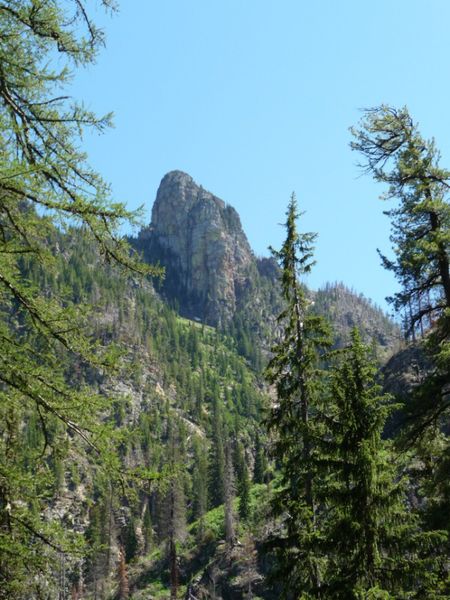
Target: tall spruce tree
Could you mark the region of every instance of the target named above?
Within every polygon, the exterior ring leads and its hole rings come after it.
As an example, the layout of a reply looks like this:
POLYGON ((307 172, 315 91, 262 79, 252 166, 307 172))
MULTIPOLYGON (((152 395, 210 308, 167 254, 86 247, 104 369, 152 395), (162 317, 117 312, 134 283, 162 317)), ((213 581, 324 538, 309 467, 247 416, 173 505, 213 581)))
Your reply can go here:
POLYGON ((250 513, 250 480, 245 455, 245 451, 240 441, 236 440, 234 451, 234 460, 237 484, 237 493, 239 497, 238 511, 241 521, 245 522, 249 519, 250 513))
POLYGON ((234 504, 235 490, 235 476, 232 455, 231 442, 228 438, 225 445, 225 468, 224 491, 224 530, 226 543, 231 547, 236 543, 236 517, 233 504, 234 504))
POLYGON ((223 503, 225 498, 225 449, 224 442, 226 436, 219 394, 220 392, 216 390, 212 400, 213 405, 212 410, 212 433, 211 444, 209 454, 208 477, 208 486, 209 506, 213 508, 223 503))
POLYGON ((321 353, 330 346, 329 331, 325 321, 310 311, 311 302, 308 298, 300 277, 310 272, 313 265, 313 244, 317 234, 297 232, 296 220, 298 216, 296 199, 294 193, 288 206, 286 225, 286 239, 280 251, 272 251, 280 264, 282 292, 286 307, 277 319, 284 329, 280 341, 273 349, 274 354, 267 368, 267 380, 276 386, 277 400, 267 420, 267 424, 274 437, 273 452, 280 468, 280 482, 275 492, 274 513, 283 517, 283 532, 272 543, 278 554, 278 576, 284 583, 285 594, 289 597, 298 597, 302 594, 320 595, 323 562, 318 542, 320 535, 316 489, 320 472, 316 442, 322 428, 319 409, 322 373, 321 368, 321 353))
POLYGON ((421 533, 418 517, 412 513, 407 501, 405 477, 401 477, 388 441, 382 440, 382 432, 388 415, 395 409, 390 396, 381 394, 381 388, 376 382, 376 368, 370 359, 371 350, 362 344, 359 332, 355 328, 351 334, 351 343, 343 352, 332 370, 331 396, 328 406, 328 428, 326 461, 330 468, 329 476, 321 490, 323 503, 330 515, 323 540, 329 558, 323 593, 326 598, 346 599, 373 598, 444 598, 440 577, 444 572, 445 557, 439 557, 445 536, 437 532, 421 533))
POLYGON ((167 459, 166 469, 167 477, 162 485, 161 496, 161 533, 167 544, 167 556, 169 564, 169 570, 171 597, 177 599, 179 583, 179 568, 178 545, 186 538, 186 505, 184 489, 185 465, 185 456, 183 456, 183 437, 180 425, 175 419, 170 418, 168 422, 167 459))
POLYGON ((256 431, 255 440, 255 458, 254 462, 253 483, 261 484, 265 482, 267 471, 267 459, 265 454, 265 450, 262 443, 260 438, 260 434, 256 431))
POLYGON ((201 537, 203 530, 203 519, 207 510, 208 502, 208 459, 207 446, 201 438, 195 437, 193 441, 193 453, 194 457, 192 479, 192 515, 195 520, 199 520, 199 532, 201 537))

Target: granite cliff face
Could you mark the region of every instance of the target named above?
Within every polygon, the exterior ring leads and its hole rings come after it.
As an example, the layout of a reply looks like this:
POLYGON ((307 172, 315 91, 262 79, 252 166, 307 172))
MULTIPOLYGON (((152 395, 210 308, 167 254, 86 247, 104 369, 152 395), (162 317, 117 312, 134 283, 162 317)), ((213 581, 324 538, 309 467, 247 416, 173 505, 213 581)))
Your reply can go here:
POLYGON ((163 292, 168 299, 177 303, 182 314, 212 325, 222 325, 230 321, 251 286, 256 269, 256 261, 242 228, 239 216, 235 209, 200 186, 187 174, 180 171, 172 171, 162 179, 153 208, 151 226, 140 233, 138 243, 150 260, 159 260, 166 270, 163 292))

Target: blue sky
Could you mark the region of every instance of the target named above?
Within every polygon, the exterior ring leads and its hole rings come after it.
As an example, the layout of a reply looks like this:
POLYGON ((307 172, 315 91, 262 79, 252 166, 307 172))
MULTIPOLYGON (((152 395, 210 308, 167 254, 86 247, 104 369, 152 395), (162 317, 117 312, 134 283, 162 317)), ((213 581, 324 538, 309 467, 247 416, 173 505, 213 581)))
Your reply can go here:
POLYGON ((360 119, 360 108, 386 103, 396 106, 407 105, 425 137, 435 137, 442 154, 442 164, 450 166, 450 35, 450 3, 446 0, 379 0, 375 2, 356 0, 159 0, 122 0, 119 13, 111 18, 94 9, 93 16, 107 31, 107 47, 100 55, 96 65, 75 75, 72 94, 98 113, 115 112, 115 128, 102 136, 86 136, 84 143, 93 164, 111 184, 115 199, 125 201, 129 207, 145 206, 147 223, 160 179, 169 170, 180 169, 237 209, 254 251, 266 256, 268 244, 278 248, 283 238, 282 222, 291 191, 296 190, 299 204, 306 214, 299 223, 300 230, 319 232, 316 255, 318 263, 307 283, 315 289, 327 281, 341 280, 385 307, 384 297, 395 291, 395 279, 381 268, 375 248, 389 250, 389 220, 381 213, 389 207, 377 198, 384 190, 367 176, 361 177, 356 164, 359 157, 350 151, 348 128, 360 119))

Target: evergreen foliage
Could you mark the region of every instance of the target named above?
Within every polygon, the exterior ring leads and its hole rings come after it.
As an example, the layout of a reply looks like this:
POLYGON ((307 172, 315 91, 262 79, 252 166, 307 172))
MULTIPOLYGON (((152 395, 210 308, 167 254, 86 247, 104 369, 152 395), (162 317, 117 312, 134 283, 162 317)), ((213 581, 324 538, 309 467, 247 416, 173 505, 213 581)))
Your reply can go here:
MULTIPOLYGON (((449 598, 447 516, 450 507, 448 421, 450 371, 450 317, 448 172, 441 168, 434 143, 423 140, 407 111, 384 106, 368 111, 352 145, 367 158, 367 169, 390 188, 387 195, 400 201, 391 212, 395 260, 382 259, 398 278, 403 288, 393 299, 395 308, 407 310, 412 331, 426 318, 432 329, 425 341, 434 369, 413 393, 407 438, 415 442, 414 451, 401 459, 381 434, 392 405, 380 392, 370 351, 353 331, 350 345, 330 364, 328 329, 300 279, 312 269, 315 234, 298 234, 295 196, 288 205, 285 243, 274 255, 280 266, 282 299, 274 280, 277 270, 274 261, 258 262, 263 311, 244 303, 224 332, 186 320, 161 302, 144 274, 158 274, 159 269, 141 264, 119 233, 121 222, 138 218, 122 205, 111 202, 108 187, 89 166, 79 144, 84 128, 104 131, 111 118, 98 118, 63 95, 72 68, 92 63, 104 37, 89 18, 82 1, 0 1, 0 597, 10 599, 68 597, 127 598, 150 577, 146 565, 153 563, 158 582, 176 598, 185 590, 183 586, 206 566, 215 577, 214 554, 225 536, 228 557, 245 551, 243 577, 249 598, 258 578, 255 540, 267 534, 263 506, 272 491, 266 484, 274 467, 265 456, 268 440, 259 425, 266 399, 258 377, 265 358, 261 343, 273 330, 267 307, 284 306, 277 322, 282 333, 267 370, 267 380, 274 385, 278 396, 267 417, 277 470, 272 501, 272 542, 286 598, 449 598), (239 534, 245 545, 235 544, 239 534)), ((316 294, 317 303, 329 306, 342 289, 336 285, 329 294, 316 294)), ((264 597, 279 598, 279 589, 266 586, 264 597)))
MULTIPOLYGON (((137 219, 124 205, 111 202, 107 184, 89 166, 79 144, 85 129, 102 131, 110 124, 110 115, 99 118, 68 98, 66 91, 72 69, 92 63, 103 40, 103 34, 90 19, 82 1, 71 2, 14 0, 0 3, 0 197, 0 334, 2 350, 0 360, 0 545, 2 557, 0 580, 1 593, 8 598, 20 597, 22 590, 32 584, 40 594, 42 575, 58 562, 55 556, 66 556, 70 549, 76 554, 80 551, 64 524, 60 527, 43 519, 49 497, 59 496, 65 481, 64 463, 74 436, 82 440, 79 449, 101 451, 94 441, 99 424, 93 416, 102 409, 103 403, 81 380, 71 381, 67 374, 71 367, 89 364, 106 369, 114 365, 117 357, 86 336, 86 309, 75 304, 82 292, 80 286, 73 289, 74 299, 69 298, 64 289, 57 290, 47 283, 60 275, 56 270, 58 245, 61 233, 76 225, 94 242, 105 259, 142 274, 158 271, 140 264, 118 232, 123 221, 137 219), (24 464, 22 448, 28 434, 23 423, 31 423, 35 447, 26 448, 27 458, 24 464), (44 271, 44 278, 32 277, 44 271)), ((112 4, 105 0, 101 3, 106 7, 112 4)))
POLYGON ((355 329, 352 333, 350 346, 344 350, 332 372, 330 407, 328 421, 330 434, 327 438, 329 475, 322 489, 323 501, 330 516, 323 542, 328 551, 329 560, 324 592, 328 598, 360 598, 374 593, 383 594, 388 598, 425 597, 443 597, 441 576, 444 571, 444 563, 438 555, 445 538, 441 532, 421 532, 418 515, 413 513, 408 505, 406 490, 407 478, 399 476, 396 460, 388 443, 381 439, 387 415, 395 409, 388 395, 380 396, 381 387, 375 383, 376 368, 370 359, 370 349, 362 344, 359 332, 355 329))
POLYGON ((378 181, 388 184, 388 190, 384 197, 396 199, 399 205, 385 213, 391 217, 392 229, 391 239, 395 255, 394 261, 382 255, 383 266, 394 272, 402 288, 392 299, 396 309, 408 308, 407 318, 411 331, 426 317, 432 322, 446 309, 450 308, 450 272, 449 265, 450 227, 450 207, 448 196, 450 172, 439 165, 440 155, 433 140, 426 140, 421 136, 406 107, 399 110, 389 106, 383 105, 366 111, 359 129, 352 128, 354 140, 350 146, 361 153, 366 161, 363 167, 378 181))
POLYGON ((245 522, 249 519, 250 513, 250 481, 247 464, 245 458, 245 452, 240 442, 238 440, 235 445, 235 470, 237 482, 237 486, 236 487, 239 498, 238 510, 240 519, 245 522))
MULTIPOLYGON (((206 445, 201 439, 195 438, 193 446, 194 455, 192 479, 192 495, 193 499, 192 514, 193 519, 203 523, 203 519, 208 507, 208 466, 206 445)), ((201 536, 204 531, 199 531, 201 536)))
POLYGON ((428 471, 425 486, 431 520, 429 526, 445 526, 436 516, 437 507, 445 508, 449 501, 448 488, 441 482, 449 473, 447 456, 449 446, 448 433, 450 362, 450 209, 449 194, 450 172, 440 166, 440 155, 433 140, 424 140, 406 108, 400 110, 387 106, 381 106, 367 111, 359 129, 352 129, 355 139, 351 147, 361 152, 366 160, 365 168, 379 181, 389 185, 386 197, 397 200, 397 207, 387 212, 392 221, 392 239, 395 255, 394 261, 382 256, 384 267, 393 271, 401 285, 401 290, 392 298, 395 308, 405 310, 404 319, 414 340, 418 330, 425 338, 422 347, 431 365, 425 378, 410 394, 405 411, 401 441, 403 447, 415 446, 416 453, 427 463, 427 457, 434 456, 433 465, 428 471), (436 439, 439 439, 440 451, 436 453, 436 439))
POLYGON ((217 396, 213 396, 212 431, 212 441, 210 449, 209 466, 209 506, 213 508, 223 503, 225 499, 225 474, 226 470, 225 457, 225 443, 226 435, 224 429, 219 400, 217 396))
POLYGON ((255 457, 253 477, 253 482, 257 484, 261 484, 266 481, 267 471, 267 460, 265 450, 262 444, 260 435, 257 431, 255 439, 255 457))
POLYGON ((321 368, 322 352, 330 346, 328 327, 323 319, 310 311, 310 304, 299 278, 310 271, 313 265, 313 245, 316 235, 310 233, 302 234, 297 231, 296 220, 298 216, 295 196, 292 195, 287 211, 286 230, 286 239, 280 251, 274 253, 280 264, 282 275, 282 290, 286 308, 278 318, 284 329, 281 340, 273 349, 274 354, 268 366, 267 375, 269 382, 276 385, 277 401, 267 420, 268 427, 275 435, 273 451, 280 467, 280 481, 275 493, 274 509, 276 514, 283 517, 283 534, 272 544, 277 548, 280 568, 279 577, 283 579, 286 595, 298 596, 302 593, 315 593, 321 585, 321 561, 317 523, 317 480, 320 470, 316 448, 316 438, 321 435, 321 424, 319 415, 322 372, 321 368))

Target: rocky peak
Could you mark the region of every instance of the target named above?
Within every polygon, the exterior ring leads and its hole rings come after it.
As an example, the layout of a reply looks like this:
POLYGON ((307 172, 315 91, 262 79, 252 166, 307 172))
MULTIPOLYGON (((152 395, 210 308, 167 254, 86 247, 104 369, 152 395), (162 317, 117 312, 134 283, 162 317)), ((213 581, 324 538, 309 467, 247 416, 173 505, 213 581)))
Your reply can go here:
MULTIPOLYGON (((165 279, 160 290, 165 298, 178 309, 183 316, 216 326, 224 326, 235 333, 241 353, 250 358, 255 346, 270 347, 277 327, 276 317, 283 308, 279 283, 280 271, 275 258, 256 258, 251 249, 235 209, 199 185, 186 172, 172 171, 165 175, 160 184, 153 207, 151 224, 139 234, 137 245, 150 263, 160 262, 165 268, 165 279)), ((399 329, 384 313, 361 296, 339 284, 327 284, 324 289, 312 294, 317 312, 333 322, 336 336, 336 346, 344 345, 353 326, 358 326, 367 342, 377 341, 381 345, 380 358, 385 359, 398 344, 399 329)))
POLYGON ((180 311, 185 315, 213 325, 225 324, 233 316, 246 288, 250 285, 251 272, 255 269, 256 261, 242 228, 239 216, 235 209, 197 184, 188 174, 180 171, 172 171, 165 175, 161 181, 153 208, 151 226, 140 233, 138 242, 148 258, 153 261, 158 260, 167 269, 163 290, 164 294, 179 305, 180 311))

